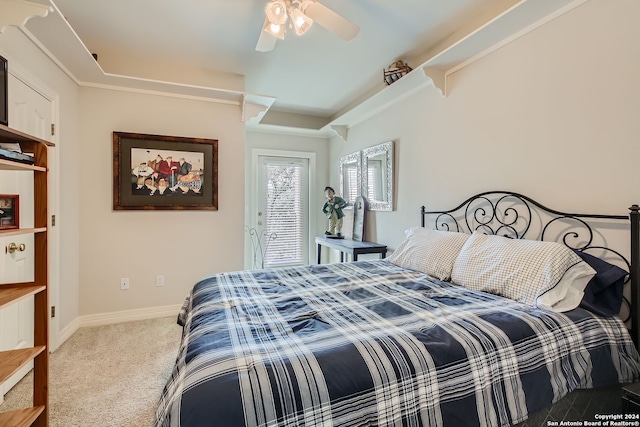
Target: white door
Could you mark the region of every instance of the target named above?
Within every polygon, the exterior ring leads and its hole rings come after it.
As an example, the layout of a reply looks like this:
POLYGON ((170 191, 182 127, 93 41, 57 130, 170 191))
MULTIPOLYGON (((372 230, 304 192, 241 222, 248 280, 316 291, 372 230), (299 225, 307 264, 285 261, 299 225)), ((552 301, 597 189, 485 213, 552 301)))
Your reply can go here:
POLYGON ((253 212, 248 231, 250 242, 247 246, 250 252, 247 268, 265 268, 308 264, 310 251, 310 227, 312 215, 310 209, 310 183, 313 182, 312 175, 314 158, 306 153, 284 155, 254 154, 254 168, 255 178, 253 212))
MULTIPOLYGON (((10 73, 8 85, 9 105, 9 125, 13 128, 46 140, 51 140, 51 128, 53 108, 52 102, 22 80, 10 73)), ((34 240, 32 234, 0 238, 0 283, 33 281, 34 277, 34 240), (9 243, 24 244, 26 249, 9 254, 4 250, 9 243)), ((0 351, 22 348, 33 346, 33 297, 23 300, 0 311, 0 351)), ((20 207, 20 228, 32 228, 34 223, 33 188, 33 173, 21 171, 0 171, 0 194, 18 194, 20 207)), ((0 386, 0 402, 5 393, 33 367, 31 363, 0 386)))

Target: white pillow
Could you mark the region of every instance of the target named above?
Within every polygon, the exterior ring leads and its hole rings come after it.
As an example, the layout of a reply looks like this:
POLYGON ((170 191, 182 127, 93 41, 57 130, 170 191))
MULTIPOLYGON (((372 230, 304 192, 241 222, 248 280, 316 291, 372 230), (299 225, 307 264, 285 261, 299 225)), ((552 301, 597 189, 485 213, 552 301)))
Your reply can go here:
POLYGON ((514 239, 492 235, 486 235, 476 230, 466 242, 455 262, 452 274, 452 282, 470 289, 488 292, 506 297, 524 303, 558 312, 567 311, 577 307, 582 299, 586 285, 596 273, 593 269, 569 248, 559 243, 514 239))
POLYGON ((419 271, 440 280, 450 280, 454 262, 464 244, 470 235, 456 232, 432 230, 421 227, 414 227, 405 231, 407 237, 395 251, 386 259, 401 267, 419 271))

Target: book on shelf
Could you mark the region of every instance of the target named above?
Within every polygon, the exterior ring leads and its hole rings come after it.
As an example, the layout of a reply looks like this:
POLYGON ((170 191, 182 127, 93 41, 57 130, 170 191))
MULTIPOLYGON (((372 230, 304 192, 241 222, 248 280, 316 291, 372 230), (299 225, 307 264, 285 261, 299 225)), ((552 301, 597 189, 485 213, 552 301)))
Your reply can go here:
MULTIPOLYGON (((0 147, 0 159, 4 159, 32 165, 35 163, 33 155, 20 152, 22 151, 17 151, 0 147)), ((1 145, 5 146, 8 144, 3 144, 1 145)), ((16 144, 10 144, 13 145, 18 145, 16 144)))

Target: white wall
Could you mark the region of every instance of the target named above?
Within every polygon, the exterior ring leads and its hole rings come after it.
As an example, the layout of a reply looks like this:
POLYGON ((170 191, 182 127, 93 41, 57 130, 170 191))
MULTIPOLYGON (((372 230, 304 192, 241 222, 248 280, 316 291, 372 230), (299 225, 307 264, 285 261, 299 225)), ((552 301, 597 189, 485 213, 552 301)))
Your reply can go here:
POLYGON ((394 248, 402 241, 404 228, 419 224, 419 207, 424 204, 433 209, 451 208, 468 196, 482 191, 500 189, 521 192, 557 210, 626 215, 631 204, 640 202, 640 188, 637 171, 640 154, 640 85, 638 79, 640 68, 640 28, 637 24, 640 2, 633 0, 592 0, 449 76, 449 96, 443 99, 431 86, 349 130, 348 142, 331 141, 332 183, 337 183, 337 164, 340 156, 388 140, 395 140, 397 205, 395 212, 369 212, 367 231, 369 239, 385 243, 394 248))
POLYGON ((244 125, 241 121, 240 106, 102 89, 83 88, 81 100, 83 107, 79 122, 82 142, 78 167, 81 176, 80 189, 82 204, 80 215, 80 245, 81 315, 86 315, 181 304, 191 287, 202 278, 217 272, 243 269, 244 174, 244 125), (219 160, 218 211, 112 211, 112 204, 112 135, 112 131, 218 139, 219 160), (130 278, 130 290, 120 290, 120 278, 130 278), (156 287, 156 275, 165 275, 165 287, 156 287))
POLYGON ((107 313, 181 304, 190 287, 203 276, 222 271, 241 269, 243 264, 244 144, 244 126, 239 105, 222 104, 112 90, 79 87, 36 47, 17 28, 9 27, 0 37, 0 54, 27 70, 60 95, 59 143, 56 148, 60 158, 60 212, 56 214, 60 234, 60 300, 58 308, 60 330, 77 327, 80 316, 98 316, 107 313), (112 207, 112 131, 212 138, 219 139, 219 211, 113 212, 112 207), (123 276, 131 280, 131 290, 120 291, 119 280, 123 276), (164 274, 166 283, 161 289, 155 286, 156 274, 164 274))
MULTIPOLYGON (((449 79, 450 96, 443 98, 429 87, 349 130, 348 143, 332 140, 329 155, 322 146, 323 140, 253 133, 245 134, 238 106, 101 89, 80 88, 16 29, 9 27, 0 37, 0 54, 17 63, 60 94, 59 138, 60 186, 58 221, 60 236, 60 330, 81 316, 178 304, 195 281, 207 274, 243 268, 245 151, 253 147, 316 151, 318 162, 318 204, 322 201, 321 187, 338 184, 337 165, 339 156, 389 140, 396 140, 396 211, 368 213, 367 236, 394 248, 402 241, 402 230, 419 222, 419 206, 447 207, 469 195, 492 188, 523 192, 551 207, 561 210, 624 214, 630 204, 640 202, 636 165, 640 154, 640 136, 638 71, 640 67, 639 29, 640 3, 635 0, 593 0, 453 74, 449 79), (113 212, 111 133, 116 131, 219 138, 219 212, 113 212), (119 277, 130 277, 131 290, 119 290, 119 277), (163 274, 167 280, 164 288, 155 288, 155 274, 163 274), (173 244, 160 237, 162 231, 174 234, 173 244), (330 174, 324 175, 324 158, 330 158, 330 174)), ((325 227, 320 215, 318 228, 325 227)))
MULTIPOLYGON (((115 90, 80 87, 26 38, 20 30, 9 26, 0 37, 0 53, 60 94, 59 142, 56 149, 60 157, 60 211, 56 213, 60 236, 60 300, 57 311, 64 339, 80 324, 79 319, 93 321, 119 312, 153 310, 158 307, 179 305, 195 282, 203 277, 217 272, 243 269, 245 150, 245 131, 240 106, 115 90), (219 211, 112 211, 112 135, 113 131, 212 138, 219 139, 219 211), (120 277, 128 277, 132 287, 127 291, 120 291, 120 277), (164 274, 166 283, 163 288, 155 287, 155 276, 164 274)), ((308 151, 316 153, 319 185, 324 185, 327 177, 328 144, 325 138, 283 136, 274 134, 255 134, 249 147, 308 151)))

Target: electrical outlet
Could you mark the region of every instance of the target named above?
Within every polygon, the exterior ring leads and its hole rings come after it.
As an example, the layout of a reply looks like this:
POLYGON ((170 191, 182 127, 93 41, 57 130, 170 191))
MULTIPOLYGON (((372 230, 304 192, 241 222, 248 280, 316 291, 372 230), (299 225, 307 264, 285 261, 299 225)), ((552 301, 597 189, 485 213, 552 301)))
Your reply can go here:
POLYGON ((156 286, 159 287, 163 287, 165 283, 165 279, 163 275, 157 275, 156 278, 156 286))
POLYGON ((120 281, 120 289, 123 290, 127 290, 131 287, 130 286, 129 278, 121 278, 120 281))

